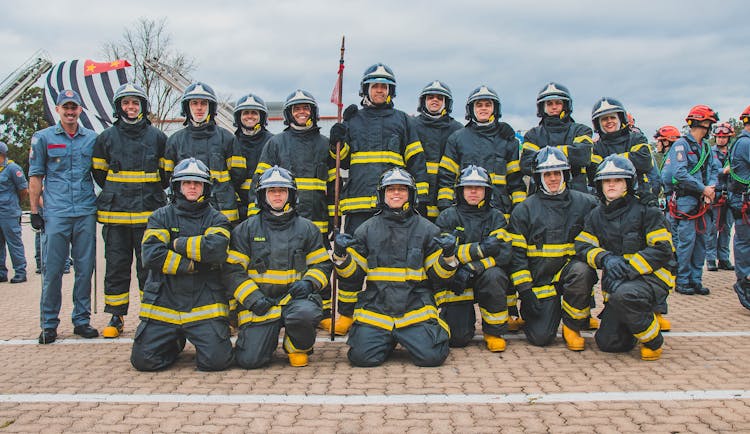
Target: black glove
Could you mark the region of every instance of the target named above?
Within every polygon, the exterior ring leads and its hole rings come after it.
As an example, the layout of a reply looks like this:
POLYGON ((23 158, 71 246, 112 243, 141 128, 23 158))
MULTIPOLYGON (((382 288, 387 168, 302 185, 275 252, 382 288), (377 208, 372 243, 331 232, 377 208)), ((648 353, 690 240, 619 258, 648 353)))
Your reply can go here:
POLYGON ((614 294, 619 286, 624 282, 621 280, 615 279, 608 273, 603 273, 601 284, 602 290, 610 294, 614 294))
POLYGON ((347 107, 343 113, 343 119, 344 121, 348 121, 354 117, 357 113, 359 109, 357 105, 356 104, 352 104, 348 106, 347 107))
POLYGON ((339 142, 343 145, 348 130, 346 125, 342 123, 335 123, 330 130, 329 143, 334 150, 336 143, 339 142))
POLYGON ((44 231, 45 224, 43 219, 40 214, 37 213, 33 214, 35 213, 31 214, 30 215, 30 222, 33 229, 39 231, 44 231))
POLYGON ((457 295, 461 294, 464 290, 470 286, 468 282, 476 276, 476 272, 468 266, 461 266, 454 275, 451 279, 450 289, 457 295))
POLYGON ((525 288, 519 288, 518 295, 521 302, 521 313, 523 318, 529 319, 539 317, 542 313, 542 307, 540 301, 529 285, 525 288))
POLYGON ((626 260, 622 256, 610 254, 603 258, 604 271, 614 280, 622 280, 627 279, 632 269, 626 260))
POLYGON ((294 282, 289 286, 288 291, 293 299, 303 299, 308 297, 313 291, 313 283, 308 280, 299 280, 294 282))
POLYGON ((271 299, 263 295, 262 297, 255 301, 251 307, 252 312, 256 315, 261 316, 266 314, 275 304, 274 300, 271 299))
POLYGON ((347 256, 346 249, 356 243, 356 238, 349 234, 345 233, 336 234, 334 241, 334 255, 339 257, 343 257, 347 256))
POLYGON ((455 255, 457 249, 458 243, 457 237, 451 234, 445 233, 437 237, 432 238, 438 245, 442 249, 444 257, 450 257, 455 255))
POLYGON ((483 258, 493 257, 499 254, 503 244, 503 241, 498 238, 494 236, 488 236, 479 243, 479 246, 483 255, 483 258))

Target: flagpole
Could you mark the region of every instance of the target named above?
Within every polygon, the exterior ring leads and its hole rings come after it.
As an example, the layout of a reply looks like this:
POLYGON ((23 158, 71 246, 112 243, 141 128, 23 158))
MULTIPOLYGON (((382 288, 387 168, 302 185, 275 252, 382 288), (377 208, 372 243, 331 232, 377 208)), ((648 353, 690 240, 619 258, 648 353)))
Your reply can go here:
MULTIPOLYGON (((334 236, 340 232, 339 212, 340 192, 341 142, 337 140, 336 147, 334 193, 334 209, 333 226, 334 236)), ((337 87, 338 87, 337 112, 337 122, 342 122, 342 114, 343 102, 342 98, 345 44, 345 36, 342 35, 337 87)), ((330 340, 335 341, 335 324, 336 322, 338 278, 335 266, 334 265, 332 274, 331 297, 331 321, 330 340)))

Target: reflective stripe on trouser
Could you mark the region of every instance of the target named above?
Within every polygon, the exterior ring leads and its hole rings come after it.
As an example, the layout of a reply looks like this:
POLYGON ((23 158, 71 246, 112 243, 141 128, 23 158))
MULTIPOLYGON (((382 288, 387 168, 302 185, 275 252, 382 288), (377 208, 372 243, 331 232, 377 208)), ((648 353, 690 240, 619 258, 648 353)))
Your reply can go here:
POLYGON ((667 298, 667 291, 660 287, 650 284, 641 278, 635 280, 627 281, 617 286, 614 293, 609 295, 608 301, 600 316, 601 320, 600 326, 595 335, 595 339, 598 346, 602 351, 611 352, 626 352, 632 349, 639 341, 649 348, 654 349, 660 348, 664 341, 654 314, 655 308, 667 298))
POLYGON ((236 359, 239 366, 249 370, 262 367, 269 363, 277 346, 281 327, 285 327, 285 336, 283 345, 285 352, 308 352, 312 349, 316 335, 316 328, 322 317, 322 311, 318 296, 314 295, 306 299, 293 299, 281 308, 281 320, 255 324, 249 323, 242 325, 238 333, 238 339, 236 345, 236 359))
POLYGON ((418 366, 440 366, 448 356, 449 348, 448 342, 449 338, 448 331, 440 325, 434 317, 406 327, 388 330, 355 321, 350 331, 347 343, 350 347, 347 355, 353 365, 366 367, 379 366, 387 359, 398 343, 407 350, 413 363, 418 366))
POLYGON ((712 207, 711 211, 706 213, 706 225, 705 242, 706 248, 705 259, 708 261, 720 260, 725 261, 729 261, 729 243, 731 236, 731 229, 734 223, 734 219, 728 206, 720 207, 712 207), (717 219, 718 223, 719 228, 717 228, 717 219), (720 233, 717 229, 721 229, 720 233))
MULTIPOLYGON (((509 280, 506 273, 499 267, 491 267, 473 279, 471 283, 475 300, 479 306, 482 318, 482 332, 494 336, 502 336, 507 330, 508 313, 506 303, 506 290, 509 285, 509 280)), ((466 346, 475 334, 475 313, 473 303, 465 301, 452 302, 449 297, 441 306, 440 317, 449 325, 451 333, 450 347, 461 347, 466 346)))
POLYGON ((9 218, 0 218, 0 248, 0 267, 4 271, 8 272, 5 263, 6 255, 4 246, 7 246, 12 265, 16 276, 25 277, 27 264, 26 262, 20 222, 18 217, 11 217, 9 218))
POLYGON ((575 330, 581 330, 587 325, 590 314, 590 295, 597 278, 596 272, 585 263, 577 260, 571 260, 563 269, 560 274, 560 280, 555 286, 558 295, 538 300, 543 311, 539 316, 531 317, 526 313, 522 302, 520 312, 525 321, 524 332, 529 343, 538 346, 546 346, 554 342, 561 318, 565 325, 575 330))
POLYGON ((735 264, 735 273, 737 282, 743 282, 748 275, 750 275, 750 227, 742 219, 738 218, 735 225, 735 234, 733 244, 733 249, 735 264))
POLYGON ((180 326, 152 320, 141 321, 137 328, 131 353, 131 363, 135 369, 142 371, 154 371, 163 369, 173 364, 176 360, 181 350, 178 341, 182 338, 187 338, 195 347, 196 351, 195 356, 197 369, 205 371, 216 371, 228 368, 233 363, 233 353, 228 323, 224 317, 187 323, 180 326))
POLYGON ((141 260, 141 242, 143 238, 145 227, 137 227, 122 225, 104 225, 101 230, 104 241, 106 267, 104 281, 105 312, 118 315, 126 315, 128 311, 133 256, 135 253, 136 263, 136 270, 139 291, 143 290, 147 273, 143 268, 141 260))
POLYGON ((699 284, 702 282, 703 269, 705 258, 705 244, 703 235, 696 234, 695 220, 681 220, 673 219, 671 220, 677 259, 677 264, 676 286, 687 286, 694 283, 699 284))
POLYGON ((72 293, 73 299, 72 321, 74 326, 88 324, 91 310, 91 282, 96 254, 96 216, 93 214, 79 217, 63 217, 45 216, 45 228, 42 254, 44 267, 42 292, 40 304, 41 328, 57 328, 60 322, 58 317, 62 301, 62 282, 63 270, 69 254, 72 254, 75 275, 72 293))

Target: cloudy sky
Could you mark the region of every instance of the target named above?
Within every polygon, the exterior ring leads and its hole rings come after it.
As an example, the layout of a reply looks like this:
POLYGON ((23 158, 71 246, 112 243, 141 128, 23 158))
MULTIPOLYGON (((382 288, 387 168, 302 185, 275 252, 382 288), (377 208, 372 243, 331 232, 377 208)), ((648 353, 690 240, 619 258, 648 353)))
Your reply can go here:
POLYGON ((548 80, 568 85, 574 97, 574 119, 589 125, 591 108, 598 97, 609 96, 620 99, 649 137, 660 124, 680 125, 692 104, 707 104, 719 112, 722 120, 737 116, 750 102, 747 76, 750 72, 745 2, 723 0, 718 7, 705 3, 686 3, 682 1, 490 1, 466 0, 450 2, 389 0, 370 2, 360 0, 338 1, 167 1, 87 2, 72 0, 65 2, 15 2, 0 15, 0 36, 3 42, 3 60, 0 65, 2 79, 40 48, 46 50, 53 62, 77 58, 104 61, 104 42, 120 40, 124 29, 142 17, 165 18, 174 48, 192 57, 196 66, 191 77, 211 84, 221 96, 234 98, 251 91, 270 101, 282 101, 295 87, 310 90, 320 102, 322 114, 335 115, 335 106, 328 102, 336 77, 341 36, 347 35, 344 103, 356 103, 358 84, 365 67, 380 61, 392 66, 398 82, 396 107, 414 113, 418 91, 431 80, 440 79, 453 87, 455 117, 462 121, 467 93, 480 84, 487 84, 501 95, 503 118, 516 129, 527 129, 539 122, 535 116, 535 95, 548 80))

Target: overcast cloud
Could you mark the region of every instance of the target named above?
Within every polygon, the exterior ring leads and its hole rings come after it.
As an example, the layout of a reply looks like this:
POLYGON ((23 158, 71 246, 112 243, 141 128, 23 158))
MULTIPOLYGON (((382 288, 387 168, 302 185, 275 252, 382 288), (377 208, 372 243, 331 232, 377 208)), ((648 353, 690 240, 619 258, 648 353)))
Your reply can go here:
POLYGON ((73 2, 16 2, 5 7, 0 22, 0 37, 4 42, 0 74, 3 78, 40 48, 46 50, 53 62, 77 58, 103 61, 103 42, 120 39, 124 29, 140 17, 165 18, 174 47, 193 58, 197 67, 192 76, 213 86, 221 96, 234 98, 251 91, 270 101, 281 101, 297 87, 311 91, 319 101, 322 114, 335 115, 335 106, 328 102, 336 77, 341 36, 347 35, 344 103, 358 103, 358 84, 365 67, 382 60, 394 70, 398 83, 396 107, 413 114, 418 92, 427 82, 438 78, 453 87, 455 119, 463 120, 465 99, 470 91, 481 83, 491 86, 501 95, 503 119, 519 130, 536 126, 535 96, 547 81, 556 81, 570 87, 574 100, 574 119, 590 125, 590 109, 598 97, 609 96, 620 99, 649 137, 660 124, 680 125, 692 104, 707 104, 719 112, 722 120, 737 116, 750 102, 747 76, 750 71, 744 1, 722 1, 720 7, 676 1, 455 1, 308 1, 284 0, 256 2, 217 1, 213 2, 175 1, 73 2))

